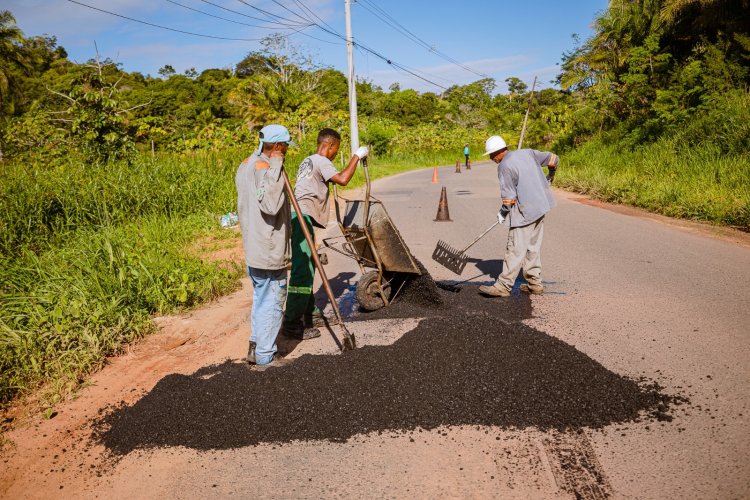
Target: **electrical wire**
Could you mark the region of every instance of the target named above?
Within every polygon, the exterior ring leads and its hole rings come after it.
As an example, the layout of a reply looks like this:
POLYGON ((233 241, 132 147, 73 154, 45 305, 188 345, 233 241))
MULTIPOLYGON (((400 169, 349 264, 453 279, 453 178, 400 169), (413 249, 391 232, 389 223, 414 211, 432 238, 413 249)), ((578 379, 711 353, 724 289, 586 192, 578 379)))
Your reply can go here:
POLYGON ((264 14, 273 20, 275 18, 281 20, 286 21, 290 23, 295 23, 295 21, 272 13, 251 4, 244 0, 236 0, 239 2, 255 10, 264 14))
POLYGON ((234 41, 258 41, 263 40, 260 38, 239 38, 225 37, 191 32, 156 24, 123 15, 109 11, 80 2, 76 0, 66 0, 69 2, 94 10, 128 20, 153 27, 179 33, 195 36, 207 38, 234 41))
MULTIPOLYGON (((164 30, 205 38, 233 41, 246 41, 251 42, 264 40, 261 38, 242 38, 226 37, 192 32, 145 21, 106 10, 75 0, 66 1, 100 12, 141 24, 164 30)), ((327 43, 331 43, 301 32, 306 27, 315 26, 325 32, 347 42, 347 37, 339 33, 298 0, 293 0, 305 11, 309 12, 320 21, 323 25, 296 13, 299 18, 310 21, 310 25, 302 25, 298 24, 288 25, 276 22, 289 28, 297 28, 293 34, 301 34, 327 43)), ((352 42, 359 49, 364 50, 397 69, 434 86, 447 91, 446 87, 437 83, 422 75, 418 74, 418 70, 409 68, 392 60, 371 48, 357 41, 352 42)), ((278 19, 295 23, 295 21, 268 12, 253 6, 242 0, 237 0, 267 15, 278 19)), ((225 8, 207 0, 200 0, 206 3, 240 15, 264 22, 268 22, 267 20, 246 15, 242 13, 225 8)), ((441 78, 430 75, 425 73, 425 75, 435 78, 441 78)))
MULTIPOLYGON (((412 68, 407 67, 390 59, 384 55, 356 40, 352 40, 353 45, 361 49, 366 51, 390 65, 396 69, 401 71, 432 85, 447 91, 447 87, 437 83, 429 78, 443 79, 437 76, 428 74, 412 68)), ((320 21, 320 24, 311 18, 304 18, 315 25, 320 29, 346 42, 348 38, 337 31, 323 20, 300 0, 293 0, 298 6, 320 21)))
MULTIPOLYGON (((231 13, 235 14, 251 19, 263 22, 269 22, 268 19, 265 19, 253 16, 231 9, 215 3, 209 0, 200 0, 202 2, 215 7, 231 13)), ((280 26, 291 28, 297 28, 301 26, 299 23, 290 24, 274 22, 280 26)))
POLYGON ((250 27, 273 30, 284 29, 294 29, 290 27, 277 27, 265 26, 253 24, 246 23, 239 21, 219 16, 185 5, 174 0, 164 0, 170 3, 184 8, 204 15, 210 17, 233 23, 250 27))
POLYGON ((488 75, 478 72, 437 49, 432 45, 422 39, 405 27, 389 14, 371 0, 360 0, 355 2, 395 30, 422 47, 441 58, 467 71, 483 78, 489 78, 488 75))

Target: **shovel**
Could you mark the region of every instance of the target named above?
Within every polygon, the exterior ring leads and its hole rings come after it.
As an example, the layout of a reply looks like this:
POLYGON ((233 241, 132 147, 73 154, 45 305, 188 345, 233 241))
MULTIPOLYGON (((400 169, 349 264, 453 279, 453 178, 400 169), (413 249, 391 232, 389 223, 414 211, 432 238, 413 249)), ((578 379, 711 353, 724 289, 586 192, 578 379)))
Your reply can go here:
POLYGON ((462 250, 457 250, 447 244, 443 241, 439 240, 432 256, 434 260, 456 274, 460 275, 463 271, 468 261, 468 257, 465 252, 476 243, 496 226, 501 223, 497 221, 487 229, 462 250))
POLYGON ((286 192, 298 216, 298 219, 306 241, 311 251, 313 262, 320 274, 323 286, 332 308, 344 335, 344 341, 341 347, 342 351, 352 350, 356 348, 356 340, 353 334, 348 331, 329 283, 324 269, 319 257, 311 234, 302 217, 302 212, 295 197, 291 184, 286 172, 282 167, 282 174, 286 192))

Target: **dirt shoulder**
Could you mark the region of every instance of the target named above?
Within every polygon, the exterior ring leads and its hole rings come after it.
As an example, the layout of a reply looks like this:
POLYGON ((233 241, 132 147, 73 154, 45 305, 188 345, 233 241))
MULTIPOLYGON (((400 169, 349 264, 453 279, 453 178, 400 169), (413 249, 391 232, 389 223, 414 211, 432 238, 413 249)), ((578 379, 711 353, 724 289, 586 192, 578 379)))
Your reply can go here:
MULTIPOLYGON (((126 349, 125 354, 108 359, 106 366, 91 377, 89 381, 66 401, 56 406, 55 418, 45 419, 37 413, 20 418, 15 427, 6 433, 2 456, 3 466, 0 472, 0 496, 11 497, 26 496, 33 491, 33 496, 51 496, 63 489, 75 491, 85 491, 87 483, 105 467, 102 448, 92 444, 90 424, 104 409, 113 404, 134 402, 151 389, 161 378, 170 373, 191 373, 203 366, 235 357, 246 350, 246 337, 240 331, 251 303, 251 284, 244 278, 240 290, 194 311, 178 316, 154 318, 159 330, 126 349)), ((227 257, 236 259, 238 253, 223 249, 227 257)), ((16 409, 17 414, 24 415, 24 409, 16 409)))

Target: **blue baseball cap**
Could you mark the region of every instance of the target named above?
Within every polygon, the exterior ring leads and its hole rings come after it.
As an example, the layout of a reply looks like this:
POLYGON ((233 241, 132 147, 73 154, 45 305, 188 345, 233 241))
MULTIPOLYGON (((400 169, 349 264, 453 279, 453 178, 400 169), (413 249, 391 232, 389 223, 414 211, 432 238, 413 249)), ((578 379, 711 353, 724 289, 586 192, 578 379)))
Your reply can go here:
POLYGON ((275 124, 271 124, 262 128, 259 133, 260 143, 287 143, 291 145, 296 146, 291 140, 290 134, 287 128, 281 125, 275 124))

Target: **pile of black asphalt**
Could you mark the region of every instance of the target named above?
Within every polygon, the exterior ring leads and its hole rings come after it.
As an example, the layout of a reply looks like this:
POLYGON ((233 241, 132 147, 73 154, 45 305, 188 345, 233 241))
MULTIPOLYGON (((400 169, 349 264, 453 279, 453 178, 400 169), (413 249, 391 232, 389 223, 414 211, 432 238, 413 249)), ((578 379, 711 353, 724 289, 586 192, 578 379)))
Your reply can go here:
POLYGON ((382 431, 406 432, 464 425, 478 425, 505 428, 571 429, 600 428, 611 424, 654 419, 669 419, 669 411, 686 400, 663 393, 658 386, 620 376, 566 343, 520 322, 531 314, 530 298, 517 294, 505 299, 481 297, 472 285, 457 293, 439 290, 428 276, 402 287, 401 297, 388 307, 356 319, 368 321, 380 318, 422 318, 417 327, 390 345, 366 346, 338 355, 304 355, 285 367, 256 371, 243 362, 235 361, 206 367, 190 375, 168 375, 132 406, 123 405, 104 411, 93 436, 117 456, 137 449, 182 446, 200 450, 229 449, 264 443, 286 443, 298 440, 344 441, 361 434, 382 431))

